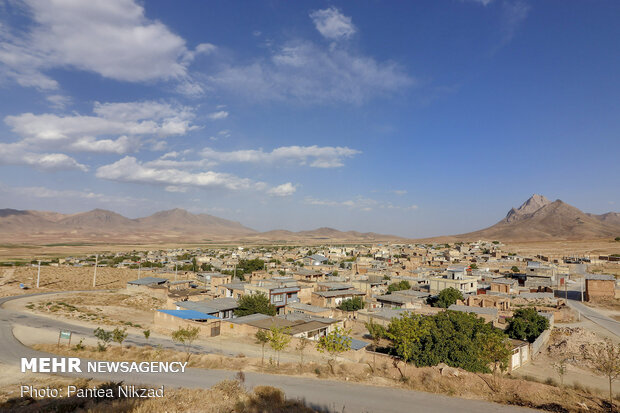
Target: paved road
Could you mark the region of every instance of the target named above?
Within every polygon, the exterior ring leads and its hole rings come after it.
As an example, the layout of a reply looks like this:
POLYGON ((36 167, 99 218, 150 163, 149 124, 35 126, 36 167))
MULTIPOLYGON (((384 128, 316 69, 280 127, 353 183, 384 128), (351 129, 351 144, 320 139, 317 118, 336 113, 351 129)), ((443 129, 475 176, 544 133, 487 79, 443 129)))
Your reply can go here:
MULTIPOLYGON (((282 389, 288 398, 304 399, 310 406, 330 412, 420 412, 437 413, 451 411, 484 413, 501 412, 520 413, 535 412, 535 410, 480 401, 455 398, 428 393, 325 380, 247 372, 246 377, 246 386, 251 387, 258 385, 271 385, 282 389)), ((12 328, 15 324, 55 327, 66 324, 72 331, 78 331, 82 327, 26 313, 11 311, 1 308, 2 304, 17 297, 0 298, 0 361, 7 364, 18 365, 21 357, 49 357, 49 354, 36 351, 24 346, 13 336, 12 328)), ((234 378, 235 372, 222 370, 191 369, 182 374, 116 374, 82 373, 78 376, 102 380, 123 381, 127 383, 175 387, 198 388, 207 388, 225 379, 234 378)), ((171 341, 165 345, 174 346, 171 341)))
POLYGON ((600 326, 611 332, 620 338, 620 322, 613 319, 597 312, 597 311, 578 301, 570 299, 570 295, 567 303, 572 309, 579 312, 584 316, 600 326))

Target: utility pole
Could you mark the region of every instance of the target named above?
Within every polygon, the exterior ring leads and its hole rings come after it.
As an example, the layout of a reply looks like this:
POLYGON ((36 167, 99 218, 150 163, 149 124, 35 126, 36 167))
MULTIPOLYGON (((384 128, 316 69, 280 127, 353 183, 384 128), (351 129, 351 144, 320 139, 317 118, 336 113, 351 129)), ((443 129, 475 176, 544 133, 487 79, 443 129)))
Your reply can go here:
POLYGON ((585 301, 584 300, 584 291, 585 275, 582 278, 580 285, 581 287, 581 302, 585 301))
POLYGON ((38 260, 38 267, 37 278, 37 282, 36 286, 38 290, 40 283, 40 276, 41 264, 41 260, 38 260))
POLYGON ((236 262, 234 265, 234 270, 233 281, 236 277, 236 262))
POLYGON ((93 283, 93 287, 97 286, 96 285, 97 265, 98 267, 98 254, 96 254, 96 258, 94 270, 93 283))
POLYGON ((179 263, 175 262, 175 283, 177 280, 177 273, 178 275, 177 264, 179 263))
POLYGON ((142 278, 141 277, 141 261, 140 259, 139 264, 138 279, 142 278))

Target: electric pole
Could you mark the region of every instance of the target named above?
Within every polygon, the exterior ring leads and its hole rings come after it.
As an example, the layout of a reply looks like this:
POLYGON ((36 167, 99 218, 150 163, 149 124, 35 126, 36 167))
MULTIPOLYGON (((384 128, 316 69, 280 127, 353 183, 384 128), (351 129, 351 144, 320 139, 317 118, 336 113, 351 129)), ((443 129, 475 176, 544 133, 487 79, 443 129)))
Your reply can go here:
POLYGON ((178 272, 177 267, 177 262, 175 262, 175 283, 177 280, 177 276, 178 272))
POLYGON ((96 258, 94 270, 93 283, 93 287, 97 286, 96 285, 97 265, 98 267, 98 254, 96 254, 96 258))
POLYGON ((36 285, 38 290, 40 283, 40 276, 41 264, 41 260, 38 260, 38 265, 37 280, 37 284, 36 285))
POLYGON ((141 277, 141 261, 139 261, 138 275, 138 279, 142 278, 141 277))

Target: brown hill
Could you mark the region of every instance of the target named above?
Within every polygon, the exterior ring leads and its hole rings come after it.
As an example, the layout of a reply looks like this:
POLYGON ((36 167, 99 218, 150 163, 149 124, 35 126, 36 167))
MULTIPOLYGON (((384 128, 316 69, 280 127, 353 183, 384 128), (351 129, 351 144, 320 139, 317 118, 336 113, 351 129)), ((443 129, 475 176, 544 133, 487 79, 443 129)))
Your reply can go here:
POLYGON ((512 208, 504 219, 489 228, 469 233, 457 235, 449 238, 464 240, 489 239, 505 241, 565 240, 593 239, 617 236, 620 232, 620 214, 612 213, 601 215, 595 215, 587 214, 576 208, 559 200, 551 202, 542 195, 534 195, 517 209, 512 208))
POLYGON ((216 241, 232 241, 236 240, 250 242, 289 241, 299 242, 306 241, 364 241, 395 240, 399 237, 371 233, 345 232, 330 228, 320 228, 315 230, 294 232, 285 230, 277 230, 260 233, 239 223, 206 214, 194 214, 182 209, 175 209, 157 212, 147 217, 131 219, 114 212, 100 209, 74 214, 61 214, 52 212, 30 211, 3 209, 0 213, 0 239, 6 242, 45 243, 99 242, 118 243, 187 242, 216 241))

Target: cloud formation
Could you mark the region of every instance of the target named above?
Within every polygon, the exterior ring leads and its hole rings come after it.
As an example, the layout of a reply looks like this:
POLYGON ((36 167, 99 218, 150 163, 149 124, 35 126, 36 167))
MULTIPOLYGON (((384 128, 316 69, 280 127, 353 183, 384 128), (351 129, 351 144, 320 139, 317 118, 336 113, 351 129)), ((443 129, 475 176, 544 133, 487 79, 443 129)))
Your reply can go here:
POLYGON ((282 196, 289 196, 295 192, 294 184, 288 183, 273 188, 263 182, 256 181, 246 178, 239 177, 232 174, 210 171, 200 171, 194 172, 169 166, 157 165, 150 163, 144 163, 133 157, 127 156, 113 163, 99 167, 95 173, 98 178, 120 182, 156 185, 164 186, 169 192, 184 192, 189 188, 193 187, 207 189, 224 189, 234 191, 266 191, 269 195, 282 196))
POLYGON ((95 103, 93 111, 94 115, 66 115, 44 114, 38 115, 27 113, 15 116, 8 116, 3 120, 20 137, 23 144, 35 147, 52 147, 74 152, 113 153, 122 154, 137 150, 141 144, 141 137, 147 136, 153 139, 161 139, 176 135, 183 135, 196 128, 192 123, 194 114, 191 108, 152 101, 142 102, 110 103, 95 103))
POLYGON ((0 165, 23 165, 30 166, 43 171, 76 170, 86 172, 89 168, 85 165, 81 164, 71 157, 61 153, 39 153, 30 151, 21 143, 0 143, 0 165))
POLYGON ((317 30, 326 38, 332 40, 337 40, 349 38, 356 32, 356 29, 352 22, 351 17, 345 16, 338 9, 331 7, 326 9, 313 11, 310 16, 314 23, 317 30))
POLYGON ((320 147, 316 145, 311 146, 289 146, 276 148, 270 152, 266 152, 261 149, 241 150, 225 152, 219 151, 209 148, 203 149, 200 154, 204 160, 222 163, 275 163, 280 162, 284 163, 293 162, 298 165, 306 165, 317 168, 332 168, 344 166, 344 159, 352 157, 362 152, 346 147, 334 147, 328 146, 320 147))
POLYGON ((70 67, 95 73, 110 79, 132 82, 143 82, 157 80, 181 80, 189 86, 193 83, 187 69, 196 54, 212 52, 214 45, 202 44, 193 51, 189 50, 184 39, 172 32, 163 23, 146 18, 143 6, 132 0, 80 1, 21 0, 33 22, 28 31, 11 33, 7 30, 0 30, 0 62, 3 66, 2 71, 5 76, 12 78, 21 85, 47 90, 57 89, 59 84, 45 73, 50 69, 70 67))

